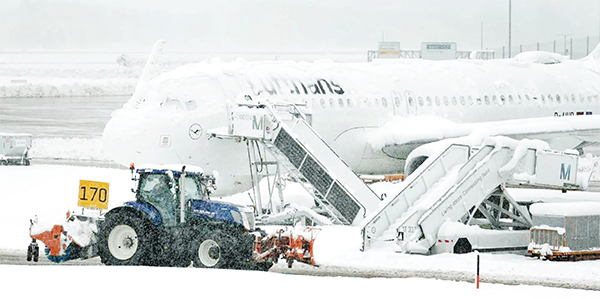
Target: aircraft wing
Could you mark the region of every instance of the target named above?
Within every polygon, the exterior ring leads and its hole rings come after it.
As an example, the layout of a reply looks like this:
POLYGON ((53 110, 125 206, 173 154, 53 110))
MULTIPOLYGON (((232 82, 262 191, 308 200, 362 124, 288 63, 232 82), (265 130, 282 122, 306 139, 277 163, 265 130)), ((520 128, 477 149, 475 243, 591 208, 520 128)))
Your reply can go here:
POLYGON ((441 140, 464 137, 474 145, 478 145, 488 136, 505 136, 515 139, 539 139, 548 142, 551 148, 557 150, 576 149, 580 150, 584 147, 600 141, 600 115, 584 115, 580 116, 548 117, 473 123, 464 123, 460 124, 436 117, 421 117, 394 119, 369 133, 369 141, 374 149, 382 149, 387 155, 398 158, 406 158, 406 154, 421 145, 441 140))

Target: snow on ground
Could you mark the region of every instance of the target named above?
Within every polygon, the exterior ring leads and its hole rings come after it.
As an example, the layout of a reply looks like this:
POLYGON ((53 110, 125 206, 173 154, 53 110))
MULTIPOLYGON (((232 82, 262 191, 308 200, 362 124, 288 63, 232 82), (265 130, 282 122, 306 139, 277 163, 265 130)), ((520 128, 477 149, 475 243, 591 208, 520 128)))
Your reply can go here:
POLYGON ((427 298, 441 295, 445 298, 529 298, 533 297, 546 298, 597 298, 599 292, 591 291, 561 289, 536 286, 510 286, 490 284, 482 284, 480 290, 476 289, 473 283, 445 281, 417 278, 381 278, 323 277, 229 270, 210 270, 190 268, 108 267, 91 266, 83 268, 79 267, 29 267, 4 265, 0 267, 0 276, 4 276, 2 283, 2 293, 28 297, 39 296, 38 292, 57 293, 66 292, 90 298, 121 298, 132 295, 136 298, 186 298, 190 297, 231 298, 305 298, 309 297, 324 298, 393 298, 411 296, 427 298))
MULTIPOLYGON (((32 285, 37 290, 55 290, 58 285, 69 285, 60 290, 93 298, 134 295, 138 297, 151 296, 203 295, 261 297, 283 294, 287 299, 310 296, 347 298, 383 296, 443 296, 447 298, 469 298, 482 295, 487 298, 556 297, 597 298, 599 292, 532 286, 512 286, 484 283, 479 291, 472 283, 415 278, 383 278, 317 277, 243 271, 136 267, 28 267, 12 265, 0 265, 0 293, 33 296, 32 285), (159 282, 150 287, 148 281, 159 282)), ((59 158, 63 159, 102 160, 107 158, 100 150, 100 138, 43 138, 35 141, 32 151, 34 165, 28 167, 18 166, 0 167, 0 228, 0 253, 23 253, 30 241, 28 232, 29 220, 36 215, 45 223, 62 223, 68 210, 79 210, 76 205, 80 179, 110 182, 109 208, 133 198, 129 170, 58 165, 38 165, 35 159, 59 158)), ((410 275, 428 272, 435 273, 430 276, 459 280, 474 276, 476 254, 456 255, 446 254, 431 256, 397 254, 385 246, 364 252, 360 251, 360 233, 356 227, 324 227, 315 244, 316 261, 324 267, 344 267, 348 269, 398 271, 410 275)), ((0 69, 0 97, 17 97, 126 94, 132 94, 141 69, 116 65, 87 67, 83 71, 80 67, 49 65, 45 68, 39 65, 5 64, 0 69)), ((489 281, 512 281, 517 284, 522 282, 553 281, 555 285, 585 287, 600 290, 600 261, 585 261, 573 263, 548 262, 513 254, 481 254, 481 276, 489 281)), ((372 185, 376 192, 392 194, 399 186, 389 183, 372 185)), ((296 188, 288 185, 286 197, 298 200, 306 197, 296 188)), ((247 194, 227 199, 247 204, 247 194)), ((541 190, 524 197, 540 198, 541 190)), ((554 197, 561 197, 555 192, 543 196, 554 197)))
MULTIPOLYGON (((3 207, 0 211, 0 227, 7 228, 0 231, 0 252, 23 252, 30 241, 28 235, 29 219, 37 215, 43 223, 62 223, 68 210, 81 210, 76 206, 80 179, 110 182, 109 208, 127 200, 134 200, 130 190, 133 186, 129 170, 53 165, 33 165, 28 167, 20 166, 0 167, 0 197, 3 201, 3 207)), ((405 287, 413 292, 425 289, 430 285, 448 290, 447 294, 471 294, 474 290, 473 284, 417 279, 371 279, 291 276, 272 273, 261 273, 238 271, 211 271, 195 269, 164 269, 130 268, 116 270, 108 267, 89 267, 85 268, 85 272, 94 273, 93 277, 106 277, 108 285, 113 285, 111 281, 127 280, 142 283, 150 275, 167 275, 168 279, 163 285, 177 285, 176 281, 187 285, 188 276, 200 279, 210 279, 211 283, 224 286, 233 279, 249 288, 257 281, 271 281, 269 285, 281 284, 283 290, 289 287, 289 281, 293 280, 305 286, 315 285, 331 294, 352 295, 378 293, 391 295, 405 287)), ((325 267, 339 267, 360 269, 420 273, 430 271, 434 273, 455 273, 457 281, 475 274, 476 254, 457 255, 447 254, 431 256, 411 255, 394 253, 390 246, 360 252, 360 233, 357 227, 332 226, 323 228, 315 244, 315 255, 317 262, 325 267)), ((561 285, 575 284, 579 287, 588 287, 600 290, 600 261, 586 261, 571 263, 563 263, 543 261, 515 254, 481 254, 481 276, 490 281, 526 281, 530 283, 545 281, 561 285)), ((556 290, 549 288, 525 287, 493 286, 487 284, 481 295, 498 296, 499 292, 517 295, 523 292, 537 295, 564 292, 583 298, 599 294, 568 290, 556 290)), ((0 273, 10 273, 10 290, 17 290, 22 279, 23 286, 32 268, 15 266, 0 266, 0 273)), ((53 275, 68 275, 70 267, 41 267, 32 272, 41 277, 53 275)), ((375 190, 392 192, 396 184, 387 183, 376 185, 375 190)), ((302 197, 298 189, 288 186, 289 195, 302 197)), ((236 286, 234 292, 243 292, 244 288, 236 286)), ((51 280, 43 280, 41 285, 52 284, 51 280)), ((78 285, 74 291, 84 289, 85 285, 78 285)), ((185 291, 173 286, 175 293, 185 291)), ((447 279, 449 275, 437 274, 447 279)))
POLYGON ((130 68, 119 66, 116 62, 111 64, 102 64, 85 67, 69 64, 65 65, 59 64, 52 64, 40 67, 40 65, 8 64, 3 64, 0 70, 0 97, 47 97, 70 96, 93 96, 126 95, 131 94, 135 88, 141 71, 140 67, 130 68))
POLYGON ((110 160, 104 152, 101 138, 79 138, 36 138, 32 140, 32 147, 29 155, 34 159, 56 159, 79 160, 110 160))

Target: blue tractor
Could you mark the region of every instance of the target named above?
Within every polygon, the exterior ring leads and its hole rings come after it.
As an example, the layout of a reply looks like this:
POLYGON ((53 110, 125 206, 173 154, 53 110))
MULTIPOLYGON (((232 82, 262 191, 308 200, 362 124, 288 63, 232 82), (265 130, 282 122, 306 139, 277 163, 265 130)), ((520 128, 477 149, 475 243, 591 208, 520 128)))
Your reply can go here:
POLYGON ((254 210, 251 208, 210 200, 210 189, 214 187, 215 179, 213 175, 205 175, 200 168, 180 166, 161 166, 136 168, 131 167, 132 179, 136 181, 135 201, 126 202, 101 216, 68 215, 66 223, 49 228, 38 224, 37 218, 31 221, 30 234, 32 242, 28 248, 28 260, 38 261, 38 239, 46 245, 46 254, 50 260, 57 263, 79 258, 84 259, 99 256, 105 265, 138 265, 187 267, 191 264, 196 267, 268 270, 279 255, 273 253, 261 254, 265 233, 255 228, 254 210))
POLYGON ((214 176, 203 174, 200 168, 172 166, 155 166, 132 169, 133 179, 137 181, 136 200, 110 210, 99 223, 97 239, 97 253, 105 265, 190 266, 209 268, 227 268, 269 270, 271 262, 254 262, 253 257, 254 245, 257 235, 260 240, 260 232, 255 230, 255 225, 253 209, 228 203, 209 200, 210 188, 215 182, 214 176))

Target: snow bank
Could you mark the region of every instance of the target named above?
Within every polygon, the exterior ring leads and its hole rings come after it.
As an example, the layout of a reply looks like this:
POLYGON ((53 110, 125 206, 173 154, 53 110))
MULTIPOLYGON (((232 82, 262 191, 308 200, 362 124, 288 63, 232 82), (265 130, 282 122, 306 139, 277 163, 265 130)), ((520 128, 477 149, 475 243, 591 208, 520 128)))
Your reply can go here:
POLYGON ((545 64, 552 64, 561 63, 570 60, 569 56, 562 55, 555 53, 548 52, 542 51, 528 51, 530 52, 525 52, 517 54, 513 59, 513 60, 521 62, 525 62, 545 64))
POLYGON ((532 215, 537 216, 583 216, 600 215, 600 202, 571 202, 567 203, 542 203, 534 204, 530 207, 530 211, 532 215))
POLYGON ((132 95, 142 68, 130 68, 120 67, 116 63, 107 65, 78 66, 50 65, 40 67, 39 65, 27 65, 11 66, 0 68, 0 97, 59 97, 82 96, 101 96, 132 95))
POLYGON ((32 147, 29 154, 33 159, 56 159, 79 160, 100 160, 104 161, 109 160, 108 156, 104 153, 102 140, 99 136, 98 138, 34 138, 32 147))

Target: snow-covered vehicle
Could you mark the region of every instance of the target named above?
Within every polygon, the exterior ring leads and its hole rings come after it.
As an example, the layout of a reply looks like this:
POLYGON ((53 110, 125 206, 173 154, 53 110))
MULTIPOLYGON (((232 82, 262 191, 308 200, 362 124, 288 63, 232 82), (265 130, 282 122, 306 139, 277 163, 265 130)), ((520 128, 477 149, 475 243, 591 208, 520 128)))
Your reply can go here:
POLYGON ((63 225, 55 225, 51 228, 43 227, 33 220, 30 233, 33 240, 29 248, 28 260, 37 259, 36 253, 37 249, 36 239, 46 243, 46 254, 51 261, 59 262, 80 258, 84 259, 99 256, 104 264, 117 265, 189 266, 191 261, 195 267, 218 268, 235 268, 268 270, 272 264, 272 255, 264 254, 255 261, 254 257, 260 253, 262 238, 267 235, 255 229, 254 214, 251 208, 209 200, 210 188, 215 182, 214 176, 204 174, 199 167, 159 166, 139 168, 135 171, 132 165, 133 179, 137 180, 136 200, 125 203, 100 216, 68 215, 68 221, 63 225))
POLYGON ((0 133, 0 165, 15 164, 30 165, 30 160, 28 156, 29 151, 32 145, 32 134, 4 133, 0 133))

